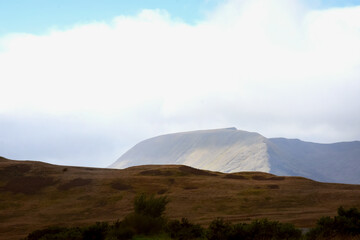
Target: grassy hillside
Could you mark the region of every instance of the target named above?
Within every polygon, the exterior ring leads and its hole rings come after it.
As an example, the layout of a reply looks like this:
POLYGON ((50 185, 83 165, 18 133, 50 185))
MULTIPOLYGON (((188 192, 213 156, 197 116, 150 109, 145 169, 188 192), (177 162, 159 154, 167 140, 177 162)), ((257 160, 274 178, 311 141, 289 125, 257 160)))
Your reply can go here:
POLYGON ((18 239, 25 236, 31 231, 52 225, 71 226, 92 224, 97 221, 114 221, 122 218, 132 210, 133 200, 136 194, 142 192, 168 196, 170 200, 166 212, 167 217, 177 219, 186 217, 193 222, 206 225, 216 217, 221 217, 236 222, 247 222, 254 219, 266 217, 273 220, 292 223, 299 227, 312 227, 320 216, 333 216, 340 205, 347 207, 360 207, 360 185, 354 185, 321 183, 298 177, 281 177, 265 173, 255 172, 247 172, 227 174, 199 170, 184 166, 144 166, 134 167, 123 170, 87 168, 58 166, 38 162, 22 161, 13 161, 0 158, 0 239, 18 239))

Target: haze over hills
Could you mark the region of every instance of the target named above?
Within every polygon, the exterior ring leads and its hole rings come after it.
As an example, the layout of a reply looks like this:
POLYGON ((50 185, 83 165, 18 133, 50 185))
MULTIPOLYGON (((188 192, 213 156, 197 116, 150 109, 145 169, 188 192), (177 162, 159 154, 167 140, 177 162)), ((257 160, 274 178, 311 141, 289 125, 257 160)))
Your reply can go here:
POLYGON ((242 131, 235 128, 196 131, 170 134, 160 136, 145 140, 136 145, 124 154, 114 163, 109 167, 120 168, 148 164, 182 164, 201 169, 228 173, 244 171, 259 171, 288 176, 301 176, 313 179, 318 181, 344 183, 360 184, 360 141, 325 144, 306 142, 296 139, 274 138, 267 138, 257 133, 242 131))

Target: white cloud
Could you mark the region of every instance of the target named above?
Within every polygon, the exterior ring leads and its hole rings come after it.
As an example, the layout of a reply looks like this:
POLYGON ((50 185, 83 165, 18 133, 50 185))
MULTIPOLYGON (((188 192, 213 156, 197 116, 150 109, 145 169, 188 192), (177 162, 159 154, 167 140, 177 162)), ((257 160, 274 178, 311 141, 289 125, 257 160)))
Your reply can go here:
MULTIPOLYGON (((0 80, 2 92, 0 96, 0 114, 16 118, 50 114, 63 118, 76 115, 92 116, 91 124, 110 127, 106 136, 122 134, 125 130, 127 137, 133 132, 136 140, 161 133, 205 128, 235 126, 242 129, 260 132, 266 136, 299 137, 306 140, 327 142, 360 139, 360 19, 360 7, 339 8, 324 10, 310 10, 299 1, 277 0, 249 0, 241 1, 231 0, 222 4, 203 21, 191 26, 173 18, 164 10, 144 10, 136 16, 119 16, 110 23, 100 22, 76 26, 66 30, 53 30, 44 35, 12 34, 0 40, 0 80)), ((99 129, 91 129, 94 134, 103 135, 99 129)), ((119 149, 130 144, 123 141, 119 149)), ((86 122, 88 117, 83 117, 82 121, 86 122)))

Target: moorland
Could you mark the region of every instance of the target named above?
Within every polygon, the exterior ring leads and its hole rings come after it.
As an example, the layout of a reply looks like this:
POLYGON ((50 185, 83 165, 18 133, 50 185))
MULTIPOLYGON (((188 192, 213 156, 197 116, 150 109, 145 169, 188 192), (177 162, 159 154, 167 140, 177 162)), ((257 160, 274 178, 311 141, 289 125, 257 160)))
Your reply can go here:
POLYGON ((176 219, 187 218, 191 222, 205 226, 218 217, 233 223, 250 222, 256 219, 265 218, 284 223, 290 223, 299 228, 309 228, 315 226, 317 220, 323 216, 335 216, 339 206, 360 208, 360 185, 323 183, 300 177, 285 177, 259 172, 242 172, 228 174, 201 170, 181 165, 152 165, 133 167, 121 170, 117 169, 91 168, 53 165, 41 162, 29 161, 17 161, 0 158, 0 239, 19 239, 25 237, 32 231, 50 226, 61 226, 65 227, 80 226, 85 226, 99 222, 113 222, 126 216, 133 211, 133 199, 140 193, 153 194, 157 196, 166 196, 169 201, 166 208, 165 214, 168 219, 176 219))

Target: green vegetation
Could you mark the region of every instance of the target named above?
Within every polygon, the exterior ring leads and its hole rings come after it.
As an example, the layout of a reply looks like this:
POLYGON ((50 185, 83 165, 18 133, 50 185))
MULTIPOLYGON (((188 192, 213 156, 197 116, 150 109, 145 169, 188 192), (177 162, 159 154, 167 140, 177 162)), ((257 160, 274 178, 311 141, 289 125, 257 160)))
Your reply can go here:
POLYGON ((338 216, 332 217, 334 218, 328 217, 323 217, 318 220, 316 227, 312 229, 307 235, 307 239, 313 240, 318 239, 328 239, 337 238, 341 239, 354 237, 356 236, 360 238, 360 212, 355 208, 351 208, 347 210, 342 207, 338 208, 338 216))
POLYGON ((79 227, 70 228, 62 227, 50 227, 30 233, 25 240, 124 240, 132 239, 135 240, 167 240, 171 239, 182 240, 276 240, 284 239, 293 240, 351 239, 355 237, 360 237, 360 212, 355 208, 351 208, 347 210, 342 207, 338 208, 338 216, 332 217, 322 217, 318 222, 316 227, 312 229, 305 235, 293 225, 288 223, 282 223, 265 219, 256 220, 248 224, 246 223, 233 224, 222 219, 218 218, 212 221, 207 229, 197 224, 192 224, 186 217, 180 220, 167 220, 164 216, 166 206, 169 201, 166 196, 158 197, 141 194, 134 198, 134 212, 129 214, 121 221, 110 224, 106 222, 99 222, 93 225, 81 228, 79 227))
POLYGON ((294 225, 286 223, 280 223, 275 221, 271 221, 264 219, 256 220, 249 224, 243 223, 232 225, 231 223, 225 222, 221 219, 216 219, 211 223, 207 232, 207 239, 212 240, 224 240, 241 239, 246 240, 279 239, 302 239, 301 231, 295 228, 294 225))
POLYGON ((29 234, 26 240, 37 240, 41 239, 44 240, 57 239, 61 239, 78 240, 83 239, 83 232, 85 231, 79 228, 68 228, 54 227, 50 227, 45 229, 39 230, 37 230, 29 234))
POLYGON ((134 209, 136 214, 147 216, 154 218, 158 218, 162 216, 165 210, 167 203, 169 202, 166 196, 157 198, 154 197, 154 195, 148 196, 144 194, 140 194, 142 195, 137 196, 134 201, 134 209))
POLYGON ((275 239, 301 239, 302 235, 300 230, 295 228, 292 224, 280 223, 276 221, 270 221, 266 219, 256 220, 249 224, 242 223, 233 225, 229 222, 225 222, 221 219, 215 219, 210 225, 207 232, 207 239, 212 240, 233 240, 237 239, 246 240, 252 240, 275 239))
POLYGON ((134 212, 125 217, 122 223, 125 227, 130 229, 134 234, 142 234, 151 235, 156 234, 162 232, 163 229, 166 222, 165 218, 163 216, 168 201, 166 196, 157 198, 153 195, 149 196, 142 194, 136 197, 134 201, 134 212))
POLYGON ((166 230, 166 232, 170 235, 171 239, 185 240, 190 239, 201 239, 204 235, 205 230, 199 225, 190 223, 187 218, 182 218, 182 220, 181 221, 177 220, 173 220, 168 222, 166 230))
POLYGON ((114 240, 116 239, 121 240, 132 239, 135 235, 135 239, 147 239, 140 236, 152 236, 164 234, 167 222, 163 215, 168 201, 167 197, 161 197, 157 198, 152 195, 149 196, 142 194, 136 197, 134 201, 134 212, 126 216, 123 221, 118 221, 112 224, 104 222, 82 228, 69 228, 51 227, 41 230, 35 231, 29 234, 26 240, 86 240, 114 240))

